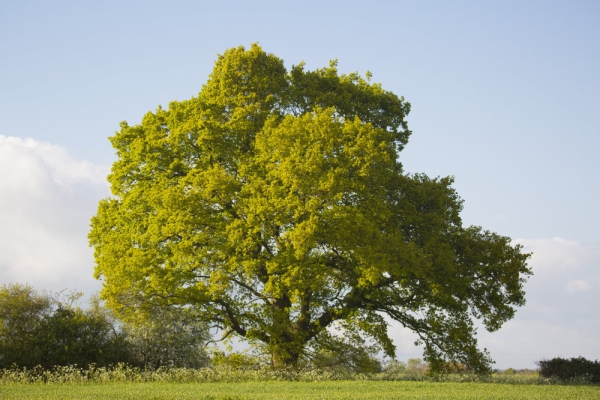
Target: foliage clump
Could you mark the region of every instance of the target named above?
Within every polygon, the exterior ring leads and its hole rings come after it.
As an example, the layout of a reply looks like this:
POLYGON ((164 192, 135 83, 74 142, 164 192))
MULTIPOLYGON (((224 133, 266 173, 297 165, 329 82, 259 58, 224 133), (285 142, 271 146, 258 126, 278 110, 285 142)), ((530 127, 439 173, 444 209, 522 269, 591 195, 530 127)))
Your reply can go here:
POLYGON ((208 353, 204 349, 210 337, 208 329, 198 316, 185 309, 162 308, 152 310, 152 314, 148 317, 134 322, 122 323, 122 330, 127 342, 130 357, 133 365, 140 366, 151 369, 157 369, 161 367, 194 368, 206 367, 210 362, 208 353))
POLYGON ((209 361, 204 348, 209 335, 205 325, 195 316, 189 316, 184 312, 171 309, 155 311, 151 318, 137 324, 120 322, 102 305, 97 297, 92 297, 89 309, 83 309, 75 304, 82 293, 72 293, 53 296, 49 293, 37 291, 29 285, 10 284, 0 287, 0 368, 10 368, 14 366, 31 369, 36 368, 47 370, 58 367, 77 366, 86 369, 126 363, 134 367, 154 368, 165 367, 184 367, 199 368, 208 365, 209 361))
POLYGON ((85 368, 92 364, 103 365, 129 360, 124 336, 115 330, 109 317, 96 302, 86 311, 73 304, 81 296, 80 292, 53 296, 45 292, 39 292, 27 285, 10 284, 0 287, 0 368, 8 368, 14 364, 22 367, 33 368, 37 366, 48 369, 58 365, 79 365, 85 368))
POLYGON ((538 361, 540 375, 547 378, 556 378, 565 382, 600 383, 600 363, 598 360, 594 361, 588 360, 580 356, 580 357, 568 359, 557 357, 550 360, 544 360, 538 361))

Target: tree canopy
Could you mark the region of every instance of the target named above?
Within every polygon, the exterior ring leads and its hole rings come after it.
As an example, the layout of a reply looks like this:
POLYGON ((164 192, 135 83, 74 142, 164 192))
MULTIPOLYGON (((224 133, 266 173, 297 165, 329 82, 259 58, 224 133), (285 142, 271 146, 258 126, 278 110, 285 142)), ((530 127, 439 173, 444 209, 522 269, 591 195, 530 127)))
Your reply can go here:
POLYGON ((95 251, 95 276, 104 281, 102 296, 113 309, 126 316, 160 305, 193 309, 203 319, 226 334, 264 345, 277 365, 294 366, 319 339, 328 337, 333 326, 371 339, 391 355, 396 351, 387 331, 389 318, 416 332, 432 370, 441 369, 448 361, 463 364, 475 371, 488 372, 491 360, 486 352, 478 350, 473 319, 479 319, 488 330, 498 330, 524 303, 523 283, 530 272, 520 245, 511 245, 511 239, 473 226, 463 228, 460 216, 462 201, 452 187, 453 179, 404 173, 399 157, 411 134, 405 119, 411 108, 408 102, 358 74, 338 74, 335 61, 325 68, 309 71, 302 64, 286 69, 282 60, 256 46, 231 48, 217 58, 213 71, 197 96, 147 113, 138 126, 122 122, 120 131, 110 138, 118 157, 108 178, 113 196, 101 201, 88 238, 95 251))

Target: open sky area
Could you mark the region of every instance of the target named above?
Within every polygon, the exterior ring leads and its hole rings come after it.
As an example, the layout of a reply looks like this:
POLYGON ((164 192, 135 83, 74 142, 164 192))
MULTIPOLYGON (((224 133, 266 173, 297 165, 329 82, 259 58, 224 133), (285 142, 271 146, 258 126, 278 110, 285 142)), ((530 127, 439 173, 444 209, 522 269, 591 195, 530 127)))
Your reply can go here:
MULTIPOLYGON (((479 331, 480 345, 488 349, 498 368, 536 368, 535 360, 558 356, 600 359, 600 177, 600 2, 594 0, 492 1, 239 1, 217 2, 179 1, 53 1, 3 0, 0 7, 0 283, 19 282, 54 291, 69 288, 91 293, 102 287, 93 277, 93 256, 87 242, 88 223, 100 199, 110 195, 105 178, 115 157, 107 137, 119 129, 119 122, 139 123, 146 112, 196 95, 210 73, 217 55, 232 47, 256 43, 284 60, 288 68, 304 61, 308 70, 327 66, 330 59, 338 59, 339 72, 372 72, 372 80, 409 101, 413 108, 407 119, 412 135, 400 158, 407 173, 423 172, 431 176, 454 175, 456 189, 464 201, 463 221, 508 236, 534 254, 529 264, 535 273, 526 284, 527 304, 498 332, 479 331)), ((390 327, 401 360, 422 355, 411 333, 392 323, 390 327)))

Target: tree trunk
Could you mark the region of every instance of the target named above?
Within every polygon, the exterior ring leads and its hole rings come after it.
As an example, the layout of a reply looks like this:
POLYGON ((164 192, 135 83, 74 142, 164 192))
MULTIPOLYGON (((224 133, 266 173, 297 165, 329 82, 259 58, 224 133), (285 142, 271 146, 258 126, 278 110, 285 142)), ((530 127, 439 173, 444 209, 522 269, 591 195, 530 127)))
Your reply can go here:
POLYGON ((290 351, 290 349, 285 350, 284 346, 277 346, 272 350, 271 357, 271 364, 274 369, 298 369, 299 351, 290 351))

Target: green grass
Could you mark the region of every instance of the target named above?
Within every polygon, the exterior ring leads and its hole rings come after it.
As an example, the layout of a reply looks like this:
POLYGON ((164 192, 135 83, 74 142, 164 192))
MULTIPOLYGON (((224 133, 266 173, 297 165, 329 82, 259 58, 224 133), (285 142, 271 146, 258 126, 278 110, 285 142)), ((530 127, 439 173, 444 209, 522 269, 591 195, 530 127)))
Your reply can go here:
POLYGON ((600 386, 582 385, 533 385, 472 382, 459 383, 453 382, 379 381, 331 381, 309 382, 269 381, 251 381, 235 383, 219 382, 195 383, 131 382, 89 383, 15 384, 0 385, 0 399, 199 399, 311 399, 455 399, 600 399, 600 386))
POLYGON ((423 374, 399 373, 364 374, 320 371, 314 370, 295 371, 275 370, 239 370, 223 368, 141 370, 120 364, 114 367, 81 369, 74 367, 56 367, 51 370, 44 370, 40 368, 0 370, 0 399, 216 399, 381 399, 600 399, 600 385, 576 384, 586 382, 581 379, 566 385, 555 379, 542 378, 536 373, 521 375, 494 374, 490 376, 462 375, 457 374, 429 376, 423 374))

